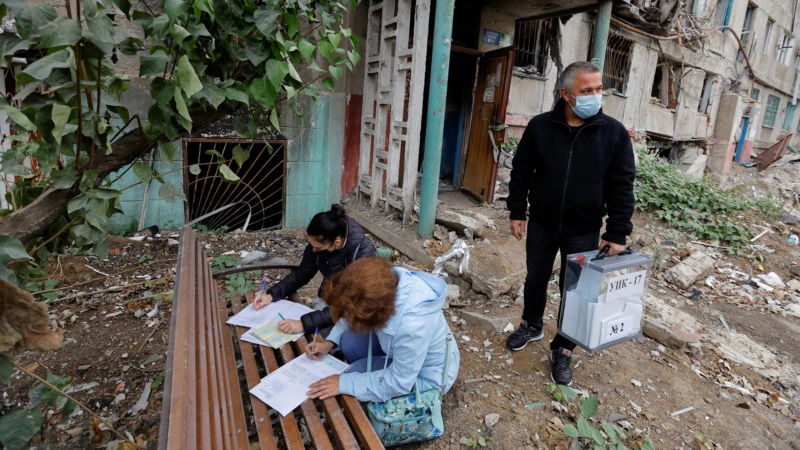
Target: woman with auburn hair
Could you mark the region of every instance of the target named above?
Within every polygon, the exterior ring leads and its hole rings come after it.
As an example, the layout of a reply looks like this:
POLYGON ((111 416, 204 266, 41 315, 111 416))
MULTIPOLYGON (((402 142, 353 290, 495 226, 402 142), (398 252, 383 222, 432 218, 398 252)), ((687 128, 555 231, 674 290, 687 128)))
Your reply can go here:
POLYGON ((317 360, 338 345, 347 363, 352 364, 347 373, 326 378, 312 385, 308 397, 324 399, 341 394, 352 395, 360 401, 384 402, 394 397, 409 394, 417 381, 420 391, 441 387, 445 393, 452 387, 458 374, 460 357, 457 345, 451 333, 441 308, 445 299, 446 283, 438 277, 422 272, 415 272, 392 266, 380 257, 358 259, 335 277, 324 288, 324 294, 336 323, 325 341, 312 343, 305 348, 308 356, 317 360), (366 373, 370 338, 372 342, 373 371, 366 373), (450 353, 446 378, 444 373, 448 340, 450 353))

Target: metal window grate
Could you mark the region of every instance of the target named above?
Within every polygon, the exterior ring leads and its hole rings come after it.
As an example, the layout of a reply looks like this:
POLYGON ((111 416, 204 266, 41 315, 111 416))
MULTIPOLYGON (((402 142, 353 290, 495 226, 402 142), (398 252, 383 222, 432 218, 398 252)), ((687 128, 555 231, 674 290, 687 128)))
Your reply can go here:
POLYGON ((551 19, 529 20, 518 20, 515 25, 514 43, 515 49, 515 68, 521 73, 543 76, 546 72, 548 53, 549 49, 547 41, 547 33, 551 24, 551 19))
POLYGON ((625 94, 626 92, 630 69, 633 46, 633 41, 623 36, 618 32, 612 30, 609 34, 605 59, 603 70, 603 88, 607 91, 615 91, 621 94, 625 94))
POLYGON ((782 126, 782 129, 786 130, 790 130, 792 125, 796 108, 796 105, 789 103, 786 107, 784 118, 782 126))
POLYGON ((756 88, 753 88, 751 94, 751 98, 754 100, 759 100, 760 93, 760 89, 756 88))
POLYGON ((774 127, 780 102, 780 98, 773 95, 769 95, 766 108, 764 119, 763 126, 770 127, 774 127))

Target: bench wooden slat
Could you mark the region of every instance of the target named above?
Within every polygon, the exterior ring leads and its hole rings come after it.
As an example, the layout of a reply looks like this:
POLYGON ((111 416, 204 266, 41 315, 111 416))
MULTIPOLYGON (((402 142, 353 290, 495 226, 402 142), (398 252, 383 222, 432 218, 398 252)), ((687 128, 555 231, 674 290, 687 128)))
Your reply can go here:
MULTIPOLYGON (((256 428, 261 450, 272 450, 277 448, 277 444, 273 432, 267 406, 260 400, 250 394, 252 408, 253 410, 256 428)), ((253 353, 252 344, 241 341, 241 336, 249 330, 247 327, 235 327, 239 338, 239 345, 244 365, 248 388, 251 389, 257 385, 260 381, 257 364, 253 353)), ((239 313, 243 308, 241 295, 233 294, 231 301, 232 307, 234 314, 239 313)))
POLYGON ((361 441, 362 447, 371 450, 383 450, 384 446, 369 420, 362 406, 355 397, 347 395, 342 395, 338 398, 343 406, 345 411, 361 441))
MULTIPOLYGON (((304 450, 304 446, 300 435, 298 426, 293 412, 285 416, 280 416, 280 421, 285 437, 288 450, 304 450)), ((259 346, 263 358, 267 369, 268 374, 276 371, 279 367, 275 356, 274 351, 271 347, 263 346, 259 346)))
MULTIPOLYGON (((313 441, 315 445, 315 450, 333 450, 332 444, 323 425, 318 411, 312 399, 308 399, 301 404, 301 409, 313 441)), ((289 343, 280 349, 285 364, 292 360, 295 356, 289 343)))
MULTIPOLYGON (((355 437, 340 408, 338 403, 335 398, 329 398, 321 401, 323 407, 330 422, 333 427, 342 447, 346 449, 357 448, 358 444, 355 437)), ((305 352, 307 342, 304 336, 296 341, 299 352, 305 352)))
POLYGON ((249 449, 249 443, 245 410, 241 388, 237 371, 231 331, 229 326, 225 325, 227 318, 227 307, 224 302, 218 303, 218 314, 221 320, 222 348, 223 355, 229 355, 225 360, 227 384, 230 408, 232 415, 232 425, 233 439, 235 443, 235 448, 245 449, 249 449))
POLYGON ((181 257, 177 272, 180 276, 178 281, 179 285, 174 304, 176 317, 173 354, 171 368, 172 377, 168 379, 170 391, 169 396, 169 418, 177 418, 176 423, 168 420, 167 434, 167 446, 174 448, 197 448, 196 441, 196 434, 193 430, 195 425, 197 408, 195 401, 196 378, 192 374, 196 358, 194 344, 195 338, 194 334, 195 304, 191 302, 181 304, 178 300, 182 298, 190 298, 195 296, 195 279, 196 273, 190 269, 194 264, 194 232, 190 229, 184 229, 181 235, 181 257))
POLYGON ((212 437, 212 431, 215 427, 214 420, 217 414, 212 414, 211 404, 218 404, 218 398, 213 397, 215 380, 211 381, 210 372, 211 373, 207 339, 207 327, 211 325, 206 320, 206 313, 209 293, 206 285, 202 283, 196 283, 204 265, 202 247, 199 242, 195 240, 194 261, 196 291, 194 298, 189 300, 188 303, 194 303, 197 309, 195 326, 196 350, 198 355, 195 372, 198 380, 196 384, 196 397, 199 401, 198 417, 199 425, 198 436, 200 448, 222 448, 221 438, 218 433, 212 437))
POLYGON ((211 268, 206 264, 205 268, 206 272, 205 276, 212 290, 212 311, 217 339, 216 349, 220 359, 219 369, 223 380, 223 394, 226 400, 223 405, 223 410, 228 416, 228 427, 229 439, 232 449, 247 450, 249 446, 243 401, 236 366, 235 355, 231 338, 230 328, 225 324, 227 317, 227 307, 224 301, 220 302, 215 281, 211 275, 211 268))

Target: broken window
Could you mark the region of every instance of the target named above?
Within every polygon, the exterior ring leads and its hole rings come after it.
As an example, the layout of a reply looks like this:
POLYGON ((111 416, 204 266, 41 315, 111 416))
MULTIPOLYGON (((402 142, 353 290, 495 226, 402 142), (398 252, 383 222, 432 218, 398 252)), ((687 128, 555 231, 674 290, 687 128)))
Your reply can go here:
POLYGON ((623 36, 615 30, 611 30, 608 37, 606 54, 603 69, 603 85, 604 91, 613 92, 617 92, 621 94, 625 94, 628 80, 633 49, 633 41, 623 36))
POLYGON ((790 130, 792 126, 794 115, 796 109, 796 105, 788 103, 786 107, 782 127, 783 130, 790 130))
POLYGON ((718 83, 718 81, 715 74, 707 74, 705 78, 701 95, 698 111, 704 114, 710 114, 712 104, 716 94, 716 90, 718 83))
POLYGON ((184 185, 188 220, 195 220, 229 204, 234 206, 206 218, 198 223, 210 230, 224 229, 231 230, 242 229, 253 230, 276 229, 281 227, 283 219, 285 182, 285 141, 251 141, 245 140, 192 138, 184 140, 184 158, 187 168, 184 173, 184 185), (237 177, 239 181, 229 182, 237 177))
POLYGON ((776 61, 784 65, 788 65, 791 57, 791 51, 794 45, 794 39, 790 36, 785 33, 785 31, 781 31, 778 41, 779 45, 778 50, 776 54, 776 61))
POLYGON ((543 76, 546 72, 549 49, 547 39, 547 33, 551 23, 551 19, 532 20, 530 19, 516 20, 514 37, 515 55, 515 72, 532 75, 543 76))
POLYGON ((770 19, 767 23, 764 34, 764 41, 762 49, 762 54, 769 54, 770 44, 772 37, 774 25, 774 21, 770 19))
MULTIPOLYGON (((750 36, 752 32, 752 19, 754 15, 755 11, 757 7, 749 3, 746 12, 744 22, 740 36, 742 43, 742 47, 746 48, 748 43, 751 41, 750 36)), ((737 55, 737 61, 742 61, 744 56, 742 49, 739 49, 737 55)))
POLYGON ((756 88, 753 88, 751 94, 751 98, 756 101, 759 100, 760 93, 760 89, 756 88))
POLYGON ((733 0, 720 0, 720 2, 718 3, 714 21, 715 25, 729 25, 733 3, 733 0))
POLYGON ((774 127, 780 102, 780 98, 773 95, 769 95, 767 103, 766 108, 764 119, 763 126, 768 127, 774 127))
POLYGON ((656 103, 671 109, 677 108, 677 100, 680 87, 680 76, 675 72, 676 67, 680 67, 680 65, 668 60, 661 56, 656 69, 651 92, 651 103, 656 103))

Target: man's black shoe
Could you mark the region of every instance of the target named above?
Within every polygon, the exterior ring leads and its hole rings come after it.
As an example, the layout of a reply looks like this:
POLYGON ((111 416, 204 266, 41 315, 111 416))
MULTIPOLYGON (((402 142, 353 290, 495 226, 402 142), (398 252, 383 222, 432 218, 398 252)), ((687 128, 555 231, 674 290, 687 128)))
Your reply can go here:
POLYGON ((507 338, 506 346, 513 351, 519 351, 525 348, 528 343, 542 339, 544 335, 542 329, 528 326, 526 321, 522 320, 519 328, 507 338))
POLYGON ((571 351, 563 348, 558 348, 560 349, 552 351, 551 358, 551 380, 557 384, 569 386, 572 382, 572 371, 570 366, 571 362, 571 351))

